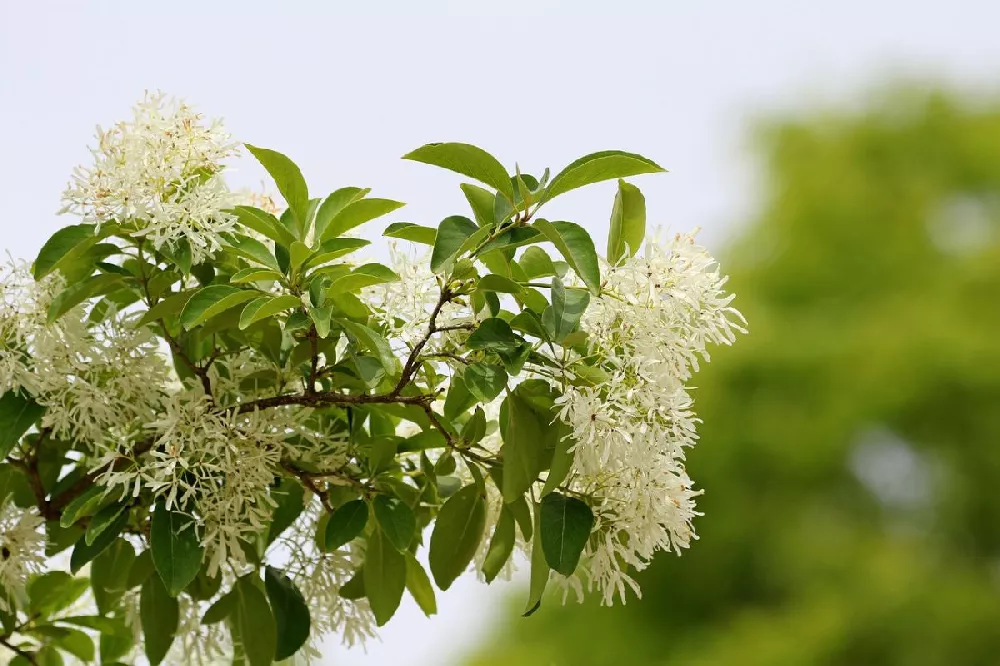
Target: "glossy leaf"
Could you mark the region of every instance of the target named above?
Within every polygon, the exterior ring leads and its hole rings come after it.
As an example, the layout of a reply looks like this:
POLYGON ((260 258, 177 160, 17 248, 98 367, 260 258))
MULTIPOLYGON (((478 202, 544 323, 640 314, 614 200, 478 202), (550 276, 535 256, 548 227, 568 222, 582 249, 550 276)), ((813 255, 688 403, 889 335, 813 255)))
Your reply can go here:
POLYGON ((546 201, 572 190, 586 185, 617 178, 621 178, 641 174, 661 172, 666 171, 654 162, 640 155, 614 150, 593 153, 580 158, 566 167, 554 177, 544 192, 542 200, 546 201))
POLYGON ((43 246, 33 264, 32 273, 36 280, 40 280, 64 263, 69 261, 97 242, 96 227, 91 224, 79 224, 65 227, 54 233, 43 246))
POLYGON ((281 245, 290 246, 296 239, 274 215, 261 209, 250 206, 237 206, 234 210, 240 223, 281 245))
POLYGON ((185 329, 191 329, 199 325, 229 309, 259 296, 260 292, 253 290, 241 289, 237 287, 228 285, 211 285, 202 288, 195 292, 187 302, 180 314, 180 321, 185 329))
POLYGON ((253 300, 245 306, 240 316, 239 325, 240 330, 244 330, 255 323, 283 311, 301 306, 301 300, 289 294, 283 294, 279 296, 264 296, 253 300))
POLYGON ((515 523, 513 515, 505 504, 501 509, 501 513, 498 520, 483 563, 482 569, 486 582, 490 583, 495 579, 511 556, 515 542, 515 523))
POLYGON ((274 656, 275 661, 287 659, 296 653, 305 643, 309 636, 311 623, 309 609, 302 594, 289 577, 281 570, 268 566, 265 571, 265 588, 274 615, 276 626, 277 644, 274 656))
POLYGON ((505 502, 512 502, 522 497, 544 468, 544 430, 550 426, 541 422, 539 416, 524 397, 515 392, 506 398, 506 427, 502 429, 503 437, 502 453, 503 463, 502 492, 505 502))
POLYGON ((236 632, 247 661, 251 666, 268 666, 273 662, 277 649, 278 641, 276 621, 264 592, 255 583, 252 577, 257 574, 250 574, 237 580, 233 588, 233 593, 236 599, 231 616, 231 622, 236 632))
POLYGON ((534 523, 532 547, 530 562, 529 597, 523 615, 527 617, 533 614, 540 606, 551 572, 545 557, 541 541, 540 516, 541 512, 539 505, 534 504, 534 523))
POLYGON ((465 196, 473 210, 475 220, 480 227, 485 227, 492 226, 494 222, 494 201, 496 195, 492 192, 473 184, 463 183, 460 186, 465 196))
POLYGON ((367 198, 354 201, 346 206, 332 217, 320 238, 323 241, 337 237, 364 223, 388 214, 404 206, 404 203, 387 199, 373 198, 367 198))
POLYGON ((610 264, 616 265, 623 256, 635 256, 640 250, 645 235, 646 221, 646 210, 645 199, 638 187, 619 179, 611 217, 606 258, 610 264))
POLYGON ((27 394, 9 391, 0 396, 0 460, 6 457, 28 429, 44 414, 45 408, 38 404, 27 394))
POLYGON ((450 216, 441 221, 436 234, 431 259, 431 270, 439 273, 459 252, 464 243, 477 232, 478 228, 475 223, 463 216, 450 216))
POLYGON ((442 507, 435 522, 431 538, 429 556, 431 571, 436 583, 440 589, 447 590, 472 561, 483 535, 486 519, 486 503, 484 493, 476 483, 463 488, 450 497, 442 507))
POLYGON ((570 576, 575 571, 594 524, 594 516, 589 506, 580 499, 565 496, 557 492, 552 492, 541 501, 541 541, 547 564, 554 570, 565 576, 570 576))
POLYGON ((482 149, 472 145, 461 143, 430 143, 403 156, 404 158, 429 164, 456 172, 484 183, 503 193, 509 199, 513 199, 513 189, 507 171, 497 159, 482 149))
POLYGON ((463 374, 464 382, 470 393, 481 402, 486 403, 490 402, 498 396, 507 386, 508 375, 504 368, 496 365, 480 362, 476 362, 465 367, 463 374))
POLYGON ((412 509, 399 499, 388 497, 384 495, 379 495, 373 501, 373 507, 375 516, 383 533, 388 540, 397 550, 404 551, 408 548, 416 531, 416 520, 412 509))
POLYGON ((309 203, 309 198, 307 185, 299 168, 291 159, 281 153, 268 149, 245 144, 247 148, 269 173, 274 180, 279 191, 298 220, 301 234, 306 220, 309 203))
POLYGON ((151 552, 155 568, 171 596, 176 596, 195 579, 201 567, 204 555, 204 549, 198 537, 193 519, 189 516, 173 510, 167 510, 161 503, 153 513, 150 530, 151 552))
POLYGON ((327 521, 324 538, 325 550, 329 552, 336 550, 361 535, 367 523, 369 516, 368 505, 361 499, 350 501, 336 509, 327 521))
POLYGON ((392 238, 396 238, 433 246, 436 238, 437 230, 433 228, 407 222, 392 223, 383 231, 383 236, 392 238))
POLYGON ((163 661, 175 637, 179 621, 179 607, 177 599, 171 596, 158 576, 151 576, 142 586, 140 596, 140 620, 144 636, 144 653, 152 666, 156 666, 163 661))
POLYGON ((404 555, 395 548, 380 530, 376 530, 369 538, 364 567, 364 589, 378 626, 384 626, 395 613, 400 603, 406 582, 406 564, 404 555))
POLYGON ((425 570, 411 553, 407 552, 405 556, 406 562, 406 588, 409 592, 425 615, 429 617, 437 613, 436 596, 430 580, 425 570))
POLYGON ((534 225, 560 252, 569 264, 590 290, 595 295, 600 293, 600 272, 597 254, 593 241, 585 229, 571 222, 557 222, 553 223, 543 219, 537 219, 534 225))

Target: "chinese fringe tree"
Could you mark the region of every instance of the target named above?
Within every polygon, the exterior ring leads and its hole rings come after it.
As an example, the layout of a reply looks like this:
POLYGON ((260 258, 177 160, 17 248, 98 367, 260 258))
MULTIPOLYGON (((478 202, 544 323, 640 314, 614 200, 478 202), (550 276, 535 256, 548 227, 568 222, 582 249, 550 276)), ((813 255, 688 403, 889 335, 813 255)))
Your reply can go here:
POLYGON ((268 197, 229 191, 222 164, 239 151, 218 122, 208 123, 184 103, 147 95, 129 120, 99 133, 92 166, 78 168, 63 200, 81 222, 55 232, 31 266, 15 263, 3 272, 0 331, 0 644, 19 663, 52 663, 60 650, 82 660, 190 663, 228 657, 253 665, 316 655, 320 638, 335 632, 348 644, 364 640, 391 618, 407 592, 427 615, 435 612, 435 589, 446 590, 470 568, 488 582, 509 572, 521 553, 532 569, 526 615, 537 610, 547 585, 579 596, 590 589, 609 604, 637 588, 629 572, 644 568, 657 550, 678 551, 691 541, 697 494, 682 464, 698 423, 686 385, 711 344, 730 344, 744 325, 713 259, 688 234, 646 243, 644 195, 621 178, 663 170, 645 157, 616 150, 589 154, 550 177, 510 174, 493 156, 469 144, 427 144, 404 157, 451 170, 480 183, 461 185, 472 213, 446 217, 436 228, 398 221, 385 227, 391 266, 360 259, 369 243, 355 229, 404 205, 351 186, 314 198, 295 163, 276 151, 246 145, 272 178, 287 206, 281 213, 268 197), (564 192, 618 178, 605 259, 581 225, 539 217, 543 205, 564 192))

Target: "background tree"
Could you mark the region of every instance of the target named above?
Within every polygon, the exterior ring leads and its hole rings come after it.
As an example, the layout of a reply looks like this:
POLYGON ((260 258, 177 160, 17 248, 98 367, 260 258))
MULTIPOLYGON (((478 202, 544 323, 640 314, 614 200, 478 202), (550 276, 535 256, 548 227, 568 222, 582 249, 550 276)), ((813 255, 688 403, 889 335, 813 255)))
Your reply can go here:
POLYGON ((662 557, 642 576, 643 600, 609 611, 594 604, 548 607, 532 621, 519 621, 469 664, 567 665, 626 664, 698 665, 857 664, 887 665, 994 664, 1000 651, 1000 594, 996 576, 1000 541, 1000 345, 1000 233, 1000 105, 901 88, 880 96, 862 109, 806 113, 768 123, 760 134, 766 177, 762 208, 731 248, 732 284, 754 333, 700 376, 695 405, 705 421, 701 446, 689 457, 689 468, 707 491, 700 505, 710 517, 696 521, 701 539, 684 558, 662 557))

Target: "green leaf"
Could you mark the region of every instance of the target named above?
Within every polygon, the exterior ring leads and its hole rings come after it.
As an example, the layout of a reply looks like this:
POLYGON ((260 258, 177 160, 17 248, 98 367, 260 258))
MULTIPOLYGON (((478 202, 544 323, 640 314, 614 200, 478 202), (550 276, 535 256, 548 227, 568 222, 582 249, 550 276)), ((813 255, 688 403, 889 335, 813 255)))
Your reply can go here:
POLYGON ((60 635, 52 638, 50 644, 74 656, 84 663, 90 663, 95 660, 96 650, 92 639, 85 633, 77 629, 71 629, 63 627, 59 627, 60 635))
POLYGON ((408 159, 444 168, 464 175, 484 183, 503 193, 509 199, 513 199, 514 194, 509 175, 501 163, 494 157, 485 151, 475 146, 461 143, 430 143, 404 155, 403 159, 408 159))
POLYGON ((546 561, 550 568, 565 576, 570 576, 575 571, 594 524, 594 516, 589 506, 580 499, 565 496, 557 492, 552 492, 541 501, 541 541, 546 561))
POLYGON ((204 555, 204 549, 198 537, 193 518, 177 511, 167 510, 161 502, 157 507, 152 516, 150 529, 151 551, 155 568, 171 596, 176 596, 195 579, 201 567, 204 555))
POLYGON ((240 330, 244 330, 255 323, 283 311, 301 306, 301 299, 288 294, 277 296, 264 296, 256 299, 247 304, 241 314, 239 324, 240 330))
POLYGON ((364 223, 388 214, 404 206, 402 202, 378 198, 356 200, 349 204, 333 216, 320 239, 324 241, 340 236, 350 230, 364 223))
POLYGON ((425 615, 429 617, 437 613, 436 596, 427 573, 412 554, 408 552, 404 554, 406 561, 406 588, 409 592, 425 615))
POLYGON ((180 323, 189 330, 233 307, 260 296, 260 291, 244 289, 229 285, 210 285, 200 289, 190 297, 180 314, 180 323))
POLYGON ((30 397, 22 393, 8 392, 0 396, 0 460, 6 457, 28 429, 41 417, 46 409, 38 404, 30 397))
POLYGON ((518 262, 528 279, 533 279, 556 275, 555 267, 551 259, 545 251, 539 247, 528 247, 519 258, 518 262))
POLYGON ((503 473, 502 492, 505 502, 512 502, 523 496, 544 468, 544 431, 550 425, 542 423, 538 415, 525 398, 515 392, 505 398, 506 410, 506 427, 502 429, 503 441, 501 452, 503 460, 503 473))
MULTIPOLYGON (((285 272, 285 269, 279 264, 278 260, 268 247, 259 241, 253 238, 244 236, 237 236, 227 247, 240 256, 251 261, 281 273, 285 272)), ((276 250, 283 249, 282 246, 276 246, 276 250)))
POLYGON ((498 396, 506 388, 508 377, 507 372, 500 366, 480 362, 476 362, 465 367, 463 374, 464 382, 470 393, 483 403, 488 403, 498 396))
POLYGON ((296 239, 274 215, 261 209, 249 206, 237 206, 233 211, 242 224, 283 246, 289 247, 296 239))
POLYGON ((201 620, 202 625, 208 625, 220 622, 228 618, 232 613, 235 608, 237 598, 235 594, 231 592, 222 596, 211 605, 206 611, 201 620))
POLYGON ((440 589, 447 590, 472 561, 484 532, 486 519, 486 504, 485 497, 478 484, 472 484, 461 489, 449 498, 442 507, 435 522, 431 538, 429 557, 431 571, 435 581, 440 589))
POLYGON ((529 598, 523 615, 526 617, 532 615, 540 607, 543 595, 550 576, 550 569, 546 561, 541 540, 540 517, 541 511, 537 502, 534 506, 534 535, 532 547, 529 592, 529 598))
POLYGON ((84 252, 97 242, 96 227, 91 224, 79 224, 65 227, 57 231, 46 241, 33 264, 33 276, 39 280, 80 254, 84 252))
POLYGON ((397 281, 399 277, 395 272, 381 264, 375 263, 369 263, 357 267, 347 275, 334 280, 327 289, 328 296, 344 293, 355 293, 366 287, 374 285, 397 281))
POLYGON ((317 212, 314 223, 314 238, 322 238, 331 220, 346 206, 365 197, 370 192, 370 188, 344 187, 335 191, 326 198, 320 206, 317 212))
POLYGON ((494 203, 496 195, 492 192, 472 184, 463 183, 460 186, 468 201, 473 210, 474 216, 477 223, 480 227, 488 227, 494 225, 494 203))
MULTIPOLYGON (((93 515, 104 499, 106 488, 96 484, 91 486, 65 506, 60 517, 60 526, 67 528, 74 524, 80 517, 93 515)), ((0 404, 2 404, 2 399, 0 399, 0 404)))
POLYGON ((151 575, 142 586, 140 596, 140 620, 144 636, 144 648, 146 656, 152 666, 156 666, 163 661, 174 639, 179 620, 179 602, 169 594, 159 577, 151 575))
POLYGON ((456 375, 452 380, 446 398, 444 408, 444 415, 450 420, 454 420, 474 405, 476 404, 476 399, 468 390, 461 376, 456 375))
POLYGON ((514 517, 507 505, 501 507, 501 513, 498 520, 483 563, 482 570, 487 583, 491 583, 503 568, 512 553, 515 542, 515 524, 514 517))
POLYGON ((436 234, 431 260, 431 270, 438 273, 458 254, 460 249, 466 241, 476 233, 479 228, 468 218, 461 216, 450 216, 441 221, 436 234))
POLYGON ((336 319, 337 323, 344 329, 356 344, 375 353, 388 374, 394 373, 396 368, 397 360, 387 340, 380 334, 366 326, 344 319, 336 319))
POLYGON ((27 610, 29 615, 35 615, 43 617, 66 608, 82 596, 89 586, 87 578, 75 578, 64 571, 52 571, 33 577, 30 581, 27 588, 29 602, 27 610))
POLYGON ((325 241, 320 247, 305 263, 306 268, 310 268, 320 266, 370 245, 370 241, 364 239, 347 237, 349 238, 336 238, 325 241))
POLYGON ((607 260, 615 266, 624 255, 634 256, 640 251, 646 228, 646 210, 645 199, 638 187, 619 179, 611 217, 607 249, 607 260))
POLYGON ((140 327, 178 313, 179 314, 196 291, 192 290, 172 294, 159 302, 142 315, 136 326, 140 327))
POLYGON ((72 284, 58 294, 51 303, 48 312, 48 323, 52 324, 71 309, 84 301, 94 297, 104 295, 116 290, 124 281, 124 275, 110 273, 101 273, 72 284))
POLYGON ((374 514, 384 535, 397 550, 403 551, 407 550, 416 531, 416 518, 411 508, 397 498, 391 498, 384 495, 379 495, 373 501, 374 514))
POLYGON ((574 460, 574 454, 572 450, 575 444, 568 427, 560 422, 555 425, 560 435, 556 440, 551 465, 541 493, 542 498, 546 496, 557 488, 567 477, 571 471, 574 460))
POLYGON ((294 241, 289 249, 290 261, 290 267, 293 272, 297 272, 303 264, 312 254, 312 249, 304 243, 300 241, 294 241))
POLYGON ((481 291, 488 291, 514 294, 521 291, 521 286, 509 278, 492 273, 484 276, 480 279, 477 285, 477 289, 481 291))
POLYGON ((535 229, 528 227, 517 227, 509 229, 490 241, 482 248, 481 253, 482 255, 500 250, 511 250, 526 245, 543 241, 544 237, 535 229))
POLYGON ((237 580, 233 588, 233 593, 236 599, 232 614, 232 625, 235 629, 247 660, 251 666, 268 666, 273 662, 278 642, 276 621, 264 592, 255 583, 253 579, 254 574, 250 574, 237 580))
POLYGON ((261 281, 279 281, 284 277, 280 274, 272 269, 266 269, 255 267, 248 267, 241 270, 231 276, 229 282, 231 284, 243 284, 261 281))
POLYGON ((515 334, 508 323, 500 317, 486 318, 481 322, 479 327, 470 335, 466 342, 467 348, 471 350, 485 350, 492 351, 516 349, 524 342, 523 338, 515 334))
POLYGON ((391 545, 384 534, 379 530, 375 530, 369 539, 363 571, 365 575, 363 579, 365 592, 378 627, 385 625, 394 614, 400 604, 406 581, 406 564, 404 555, 391 545))
POLYGON ((126 581, 126 588, 129 589, 142 585, 148 577, 152 575, 155 569, 150 550, 148 548, 137 555, 132 566, 129 571, 126 581))
POLYGON ((601 151, 584 156, 567 166, 554 177, 542 196, 542 201, 546 201, 572 190, 586 185, 616 178, 621 178, 641 174, 661 172, 666 171, 654 162, 640 155, 617 151, 601 151))
POLYGON ((257 147, 250 144, 244 144, 247 148, 269 173, 274 180, 279 191, 296 217, 299 224, 300 234, 303 235, 309 204, 309 198, 307 185, 298 166, 286 156, 273 150, 257 147))
POLYGON ((562 343, 568 335, 578 329, 581 318, 589 304, 590 294, 586 291, 575 289, 566 290, 562 281, 555 275, 552 279, 551 299, 552 303, 542 314, 541 321, 544 328, 553 342, 562 343))
POLYGON ((265 571, 265 588, 276 621, 277 645, 274 657, 276 661, 287 659, 297 652, 305 643, 309 636, 311 622, 309 610, 302 594, 290 578, 278 569, 268 566, 265 571))
POLYGON ((81 537, 77 542, 71 555, 70 564, 71 572, 76 573, 86 564, 102 553, 106 548, 112 544, 128 522, 130 511, 122 511, 101 533, 92 543, 88 544, 85 537, 81 537))
POLYGON ((324 537, 325 549, 328 553, 334 551, 358 537, 363 532, 369 517, 369 510, 367 504, 361 499, 350 501, 336 509, 330 517, 327 523, 324 537))
POLYGON ((271 516, 271 522, 268 530, 267 543, 270 544, 296 520, 305 508, 305 490, 302 484, 292 477, 285 477, 278 488, 272 488, 271 497, 277 504, 271 516))
POLYGON ((125 504, 111 504, 98 512, 90 521, 87 527, 84 538, 87 545, 92 545, 100 535, 116 521, 120 514, 128 510, 129 506, 125 504))
POLYGON ((393 238, 397 238, 419 243, 433 246, 436 238, 437 230, 433 228, 407 222, 391 223, 384 231, 382 236, 393 238))
POLYGON ((534 223, 534 227, 540 231, 549 241, 553 243, 577 274, 595 295, 600 293, 600 270, 596 251, 593 241, 587 232, 580 226, 570 222, 558 222, 552 223, 543 219, 537 219, 534 223))

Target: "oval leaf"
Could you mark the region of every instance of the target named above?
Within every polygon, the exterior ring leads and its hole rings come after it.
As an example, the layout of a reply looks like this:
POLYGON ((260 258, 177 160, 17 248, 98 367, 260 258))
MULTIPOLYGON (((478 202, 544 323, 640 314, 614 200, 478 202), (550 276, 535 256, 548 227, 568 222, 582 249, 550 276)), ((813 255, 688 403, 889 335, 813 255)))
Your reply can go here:
POLYGON ((505 504, 501 509, 501 514, 498 520, 483 563, 482 570, 487 583, 491 583, 503 568, 512 553, 515 542, 515 523, 513 515, 505 504))
POLYGON ((153 513, 150 529, 151 551, 154 565, 168 592, 174 597, 178 594, 194 580, 200 570, 204 554, 204 549, 198 537, 192 518, 179 512, 166 509, 161 503, 153 513))
POLYGON ((277 645, 274 657, 276 661, 287 659, 297 652, 308 639, 311 621, 309 611, 302 594, 289 577, 278 569, 268 566, 265 573, 265 587, 275 618, 277 634, 277 645))
POLYGON ((337 237, 354 228, 366 222, 383 216, 404 206, 402 202, 378 198, 356 200, 349 204, 340 211, 330 220, 321 237, 323 241, 337 237))
POLYGON ((542 201, 547 201, 561 194, 586 185, 616 178, 622 178, 640 174, 661 172, 666 171, 654 162, 640 155, 614 150, 593 153, 580 158, 566 167, 552 179, 543 196, 542 201))
POLYGON ((144 648, 146 656, 152 666, 156 666, 163 661, 174 639, 179 620, 179 610, 178 601, 169 594, 159 577, 151 575, 142 586, 140 600, 140 620, 144 636, 144 648))
POLYGON ((435 272, 442 270, 457 253, 466 241, 476 233, 479 228, 468 218, 461 216, 451 216, 442 220, 436 233, 431 260, 431 269, 435 272))
POLYGON ((378 495, 373 502, 374 512, 382 532, 397 550, 406 551, 416 531, 416 519, 412 509, 403 502, 395 498, 390 498, 384 495, 378 495))
POLYGON ((494 157, 482 149, 469 144, 459 143, 432 143, 423 146, 403 156, 403 158, 441 167, 467 176, 484 183, 503 193, 509 199, 513 199, 514 194, 510 177, 501 163, 494 157))
POLYGON ((269 149, 257 147, 250 144, 244 144, 247 148, 269 173, 274 180, 279 191, 296 217, 299 223, 300 233, 307 218, 309 199, 307 185, 298 166, 289 158, 283 154, 269 149))
POLYGON ((560 252, 569 264, 585 283, 592 293, 600 294, 600 270, 596 250, 593 241, 585 229, 576 224, 569 222, 558 222, 552 223, 543 219, 537 219, 534 225, 560 252))
POLYGON ((449 498, 442 507, 437 517, 431 537, 429 558, 432 575, 439 588, 446 591, 472 561, 484 532, 486 517, 486 503, 484 495, 477 484, 472 484, 461 489, 449 498))
POLYGON ((547 564, 554 570, 565 576, 570 576, 575 571, 594 524, 594 516, 589 506, 580 499, 565 496, 557 492, 551 492, 541 501, 541 542, 547 564))
POLYGON ((277 647, 277 625, 267 598, 252 578, 252 573, 237 580, 233 588, 233 593, 236 599, 232 613, 232 623, 247 661, 252 666, 269 666, 273 662, 277 647))
POLYGON ((399 606, 406 583, 406 565, 404 555, 394 548, 380 530, 376 530, 369 539, 363 570, 364 589, 378 626, 382 626, 389 621, 399 606))
POLYGON ((369 511, 367 504, 362 500, 351 500, 335 510, 328 520, 324 536, 325 551, 331 552, 357 538, 363 531, 368 521, 369 511))
POLYGON ((407 551, 405 555, 406 561, 406 588, 409 592, 425 615, 429 617, 436 614, 437 610, 435 593, 427 573, 413 555, 407 551))
POLYGON ((259 296, 260 292, 253 290, 247 290, 229 285, 211 285, 200 289, 192 295, 185 305, 180 315, 180 321, 185 329, 190 329, 231 308, 259 296))
POLYGON ((645 235, 646 221, 646 208, 645 199, 639 188, 620 179, 611 217, 607 250, 607 260, 615 266, 623 256, 634 256, 639 252, 645 235))

